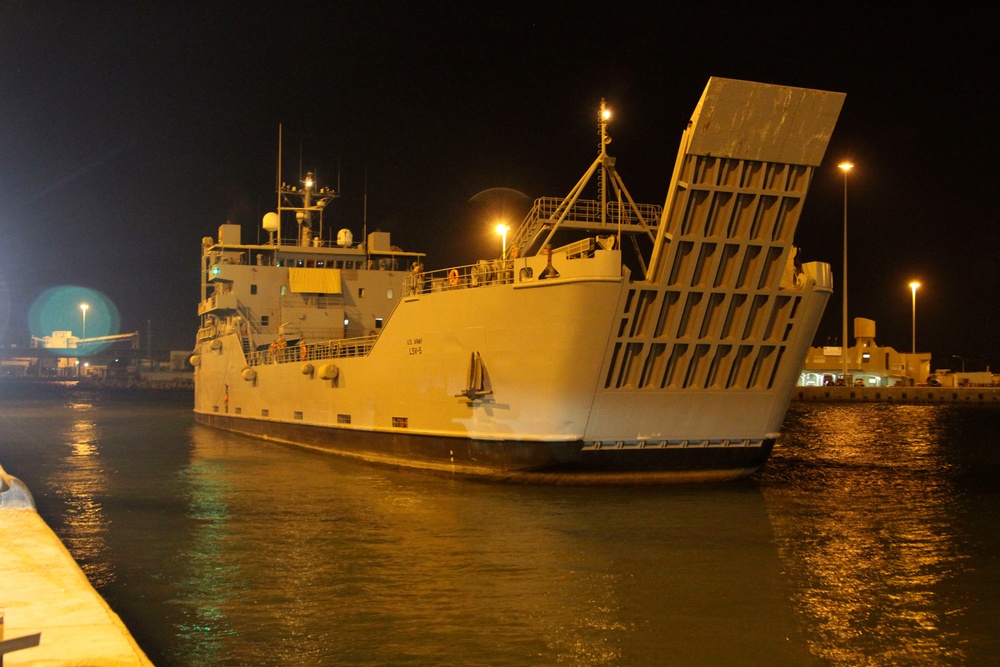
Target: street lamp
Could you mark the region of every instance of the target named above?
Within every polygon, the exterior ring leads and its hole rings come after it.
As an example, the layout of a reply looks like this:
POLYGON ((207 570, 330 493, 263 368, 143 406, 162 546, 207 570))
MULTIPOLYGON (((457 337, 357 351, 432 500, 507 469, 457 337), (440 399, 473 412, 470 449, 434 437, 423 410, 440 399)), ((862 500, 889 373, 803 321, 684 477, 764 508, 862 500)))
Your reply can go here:
POLYGON ((506 259, 506 243, 507 233, 510 228, 506 224, 502 222, 496 225, 495 231, 502 236, 502 252, 501 259, 506 259))
POLYGON ((853 167, 852 163, 846 161, 837 165, 844 173, 843 240, 843 285, 842 308, 842 344, 843 374, 845 386, 848 381, 848 283, 847 277, 848 259, 848 247, 847 240, 848 236, 847 215, 847 193, 848 173, 853 167))
POLYGON ((914 281, 909 283, 909 287, 911 288, 912 296, 912 348, 911 353, 916 354, 916 347, 915 343, 916 335, 915 317, 916 307, 916 290, 921 286, 919 282, 914 281))
POLYGON ((84 303, 79 305, 82 312, 82 332, 81 339, 86 339, 86 316, 89 305, 84 303))

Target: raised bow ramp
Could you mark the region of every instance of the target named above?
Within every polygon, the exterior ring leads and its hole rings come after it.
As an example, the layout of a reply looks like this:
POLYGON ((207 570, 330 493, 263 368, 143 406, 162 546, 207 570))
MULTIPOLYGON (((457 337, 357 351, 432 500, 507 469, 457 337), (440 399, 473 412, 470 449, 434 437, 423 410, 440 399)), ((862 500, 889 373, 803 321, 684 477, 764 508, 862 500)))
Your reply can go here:
MULTIPOLYGON (((602 379, 585 437, 596 447, 662 446, 767 449, 779 430, 794 383, 833 285, 827 264, 796 265, 792 241, 814 169, 820 164, 845 98, 844 94, 726 79, 711 78, 684 133, 645 279, 631 284, 620 301, 617 331, 608 344, 602 379)), ((748 461, 760 458, 748 450, 748 461)))

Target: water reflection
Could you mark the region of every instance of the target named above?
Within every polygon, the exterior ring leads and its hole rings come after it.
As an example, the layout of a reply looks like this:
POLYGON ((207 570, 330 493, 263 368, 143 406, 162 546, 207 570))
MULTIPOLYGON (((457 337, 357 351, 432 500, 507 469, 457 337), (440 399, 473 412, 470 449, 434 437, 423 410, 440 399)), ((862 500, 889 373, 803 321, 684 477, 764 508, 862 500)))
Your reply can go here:
POLYGON ((224 559, 228 519, 227 497, 229 490, 224 476, 218 473, 219 463, 196 456, 188 467, 179 473, 176 486, 184 494, 188 520, 193 526, 193 537, 191 548, 182 553, 185 564, 182 575, 177 581, 177 596, 168 602, 182 609, 182 620, 178 622, 177 632, 186 648, 186 660, 193 664, 220 664, 225 639, 234 633, 225 611, 234 595, 238 595, 239 569, 224 559))
POLYGON ((192 457, 179 477, 194 526, 190 541, 180 546, 174 599, 178 653, 172 664, 571 664, 580 665, 651 664, 668 652, 673 664, 743 664, 748 653, 770 656, 776 664, 809 664, 808 656, 787 639, 796 634, 760 492, 750 485, 717 489, 584 489, 521 487, 477 483, 366 466, 197 427, 191 430, 192 457), (738 635, 722 629, 740 627, 738 635))
POLYGON ((166 407, 150 402, 80 396, 72 401, 0 401, 0 459, 9 471, 25 479, 39 503, 39 512, 66 542, 156 665, 449 664, 536 665, 802 665, 991 664, 1000 648, 995 635, 997 566, 1000 454, 995 445, 996 412, 943 406, 795 405, 770 466, 750 483, 688 487, 573 489, 484 484, 372 467, 193 426, 189 406, 166 407))
POLYGON ((106 585, 114 580, 116 574, 108 559, 107 534, 108 522, 100 500, 101 495, 107 493, 109 478, 99 450, 101 433, 95 418, 95 405, 89 401, 71 400, 68 404, 70 419, 63 438, 68 451, 63 464, 51 479, 51 491, 65 502, 65 526, 61 537, 91 582, 96 586, 106 585))
POLYGON ((775 463, 761 479, 779 551, 792 579, 794 604, 808 626, 808 642, 813 653, 837 665, 951 664, 965 656, 956 626, 965 609, 959 600, 949 598, 945 584, 962 574, 965 557, 955 530, 958 494, 950 480, 950 463, 942 450, 940 412, 949 408, 940 406, 846 405, 833 404, 792 410, 775 463))

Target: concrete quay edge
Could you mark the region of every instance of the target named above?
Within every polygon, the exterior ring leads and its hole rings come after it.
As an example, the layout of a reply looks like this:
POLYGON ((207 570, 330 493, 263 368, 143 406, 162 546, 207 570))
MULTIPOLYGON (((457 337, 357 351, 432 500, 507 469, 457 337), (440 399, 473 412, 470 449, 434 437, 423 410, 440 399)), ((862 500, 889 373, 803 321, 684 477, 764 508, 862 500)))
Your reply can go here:
POLYGON ((951 404, 1000 405, 1000 387, 931 387, 927 386, 909 387, 903 386, 879 387, 818 386, 796 386, 792 393, 792 400, 803 402, 874 402, 916 404, 951 404))
POLYGON ((82 570, 56 535, 37 513, 29 492, 23 484, 0 468, 0 610, 3 614, 0 639, 8 640, 41 632, 39 645, 2 655, 3 667, 67 667, 72 666, 105 667, 151 667, 151 663, 118 616, 92 586, 82 570))

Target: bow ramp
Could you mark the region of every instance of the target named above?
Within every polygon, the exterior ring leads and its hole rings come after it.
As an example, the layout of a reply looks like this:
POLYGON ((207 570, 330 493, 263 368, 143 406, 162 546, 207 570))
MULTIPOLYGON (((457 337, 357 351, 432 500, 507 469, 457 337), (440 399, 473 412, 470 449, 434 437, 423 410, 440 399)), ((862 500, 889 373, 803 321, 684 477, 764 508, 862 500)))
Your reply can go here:
POLYGON ((846 95, 839 93, 718 78, 711 78, 682 137, 675 168, 644 278, 630 283, 620 303, 617 329, 607 348, 602 377, 586 437, 598 441, 630 429, 636 443, 668 437, 664 424, 683 425, 689 442, 757 444, 779 430, 791 390, 833 285, 828 265, 816 262, 798 266, 792 243, 810 181, 825 152, 846 95))

